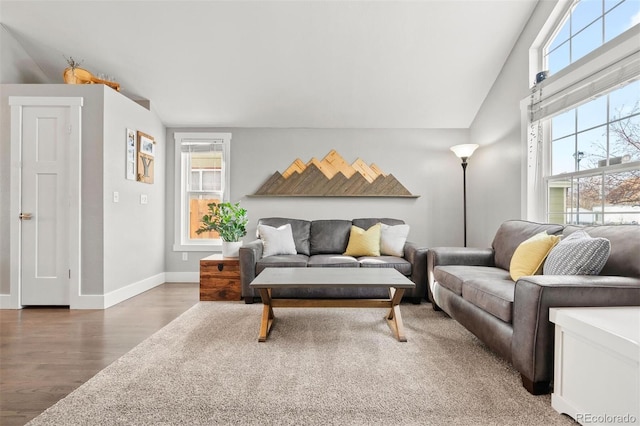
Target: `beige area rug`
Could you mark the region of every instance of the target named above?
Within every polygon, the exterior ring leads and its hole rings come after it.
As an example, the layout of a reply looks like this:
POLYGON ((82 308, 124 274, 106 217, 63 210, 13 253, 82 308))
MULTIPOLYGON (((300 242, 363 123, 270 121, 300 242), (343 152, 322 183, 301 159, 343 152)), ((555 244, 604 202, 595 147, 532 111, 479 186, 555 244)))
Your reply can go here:
POLYGON ((201 302, 126 354, 32 421, 30 425, 394 425, 571 425, 576 423, 551 409, 550 396, 532 396, 521 386, 519 374, 508 364, 495 356, 471 334, 453 320, 427 305, 401 305, 408 343, 396 342, 384 318, 386 311, 381 309, 275 308, 276 322, 267 343, 257 342, 262 304, 245 305, 241 302, 201 302))

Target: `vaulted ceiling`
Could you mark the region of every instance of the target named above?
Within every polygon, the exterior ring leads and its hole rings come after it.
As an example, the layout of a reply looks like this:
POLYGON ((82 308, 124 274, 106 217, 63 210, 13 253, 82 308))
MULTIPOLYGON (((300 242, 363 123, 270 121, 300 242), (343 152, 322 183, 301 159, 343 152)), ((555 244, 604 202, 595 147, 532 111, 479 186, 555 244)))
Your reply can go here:
POLYGON ((116 77, 126 95, 150 100, 153 108, 167 126, 294 127, 329 128, 467 128, 472 122, 536 4, 536 0, 315 1, 53 1, 1 1, 0 21, 46 74, 51 83, 61 83, 66 62, 63 55, 83 60, 82 68, 116 77))

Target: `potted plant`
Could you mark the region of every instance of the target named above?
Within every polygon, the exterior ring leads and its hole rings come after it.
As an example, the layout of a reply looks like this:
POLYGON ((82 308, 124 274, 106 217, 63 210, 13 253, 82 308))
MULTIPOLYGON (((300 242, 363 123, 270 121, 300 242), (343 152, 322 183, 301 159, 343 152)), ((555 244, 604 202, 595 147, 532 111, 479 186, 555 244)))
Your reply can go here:
POLYGON ((228 202, 222 203, 212 203, 208 204, 209 214, 204 215, 201 220, 202 224, 196 232, 198 234, 210 231, 217 231, 222 241, 222 253, 224 257, 238 257, 239 248, 242 246, 241 238, 246 235, 246 226, 248 222, 247 213, 246 209, 240 207, 239 203, 232 204, 228 202))

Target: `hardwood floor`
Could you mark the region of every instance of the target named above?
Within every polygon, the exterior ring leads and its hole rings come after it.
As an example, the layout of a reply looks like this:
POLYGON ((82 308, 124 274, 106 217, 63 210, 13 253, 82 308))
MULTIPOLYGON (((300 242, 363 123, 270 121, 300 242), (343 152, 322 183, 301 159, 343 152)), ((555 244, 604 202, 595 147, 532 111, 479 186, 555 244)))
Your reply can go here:
POLYGON ((71 310, 64 308, 27 308, 20 310, 0 310, 0 426, 23 425, 85 382, 108 365, 197 303, 199 298, 199 285, 195 283, 173 283, 162 285, 105 310, 71 310))

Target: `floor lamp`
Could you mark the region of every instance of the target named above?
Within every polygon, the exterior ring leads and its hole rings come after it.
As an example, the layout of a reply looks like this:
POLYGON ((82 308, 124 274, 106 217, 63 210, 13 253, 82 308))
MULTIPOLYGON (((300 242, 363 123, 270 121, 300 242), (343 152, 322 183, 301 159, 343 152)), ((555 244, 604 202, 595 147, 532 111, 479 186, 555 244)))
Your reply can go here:
POLYGON ((467 245, 467 218, 466 195, 466 175, 467 161, 468 159, 478 147, 480 145, 474 144, 463 144, 457 145, 449 148, 454 152, 456 156, 462 160, 463 178, 463 206, 464 228, 464 247, 468 246, 467 245))

